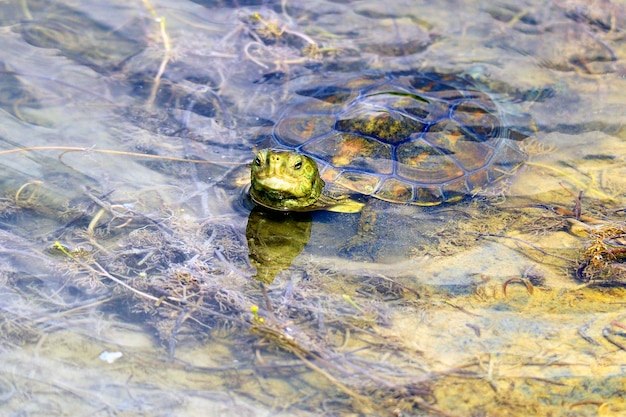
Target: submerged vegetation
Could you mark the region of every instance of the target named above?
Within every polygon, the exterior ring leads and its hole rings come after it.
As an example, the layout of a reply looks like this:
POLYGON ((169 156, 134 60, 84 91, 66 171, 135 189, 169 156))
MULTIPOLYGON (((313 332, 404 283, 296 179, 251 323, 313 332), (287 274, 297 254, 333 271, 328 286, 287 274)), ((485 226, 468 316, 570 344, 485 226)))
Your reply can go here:
MULTIPOLYGON (((285 0, 271 9, 225 7, 209 17, 227 22, 212 42, 192 36, 205 28, 188 13, 166 18, 147 0, 143 2, 148 19, 132 18, 114 30, 69 7, 40 0, 19 2, 19 19, 4 18, 25 41, 87 71, 88 86, 66 86, 53 77, 32 76, 7 64, 0 72, 2 118, 19 134, 21 142, 3 131, 0 137, 0 328, 5 367, 0 369, 0 406, 33 413, 52 404, 63 412, 121 414, 134 410, 159 415, 215 399, 217 414, 242 408, 251 415, 327 415, 415 416, 420 415, 620 415, 624 410, 622 366, 626 357, 626 242, 623 126, 601 125, 611 136, 609 151, 594 141, 593 154, 574 161, 563 159, 563 141, 543 137, 523 143, 532 159, 514 176, 460 203, 425 209, 375 206, 377 253, 342 253, 340 240, 353 233, 359 219, 350 214, 274 215, 248 207, 243 194, 257 129, 270 123, 263 118, 289 96, 288 81, 325 71, 383 67, 395 71, 439 39, 425 19, 398 13, 392 20, 373 5, 345 13, 359 23, 352 27, 316 26, 319 10, 300 9, 285 0), (57 118, 56 100, 63 111, 100 108, 87 131, 103 141, 94 146, 73 130, 83 113, 63 122, 39 114, 44 103, 57 118), (407 26, 413 40, 366 38, 372 21, 407 26), (186 43, 207 49, 197 67, 184 65, 186 43), (79 399, 75 410, 50 391, 79 399), (52 85, 44 94, 28 84, 34 80, 52 85), (70 23, 77 21, 83 33, 78 42, 70 23), (67 370, 77 364, 84 381, 67 370), (171 32, 171 22, 185 27, 182 33, 171 32), (93 365, 104 349, 112 356, 93 365), (103 38, 112 49, 97 49, 103 38)), ((617 24, 626 14, 617 5, 599 12, 569 2, 549 6, 544 15, 503 5, 488 10, 501 31, 527 37, 555 27, 545 16, 585 27, 585 45, 596 39, 594 51, 607 60, 624 53, 613 46, 622 35, 617 24)), ((542 48, 542 68, 567 68, 586 79, 611 62, 581 53, 570 44, 565 61, 542 48)), ((587 133, 596 134, 597 122, 577 128, 571 124, 553 128, 584 136, 579 147, 589 152, 587 133)), ((331 3, 323 16, 331 20, 340 4, 331 3)), ((549 120, 539 120, 538 132, 549 131, 549 120)))

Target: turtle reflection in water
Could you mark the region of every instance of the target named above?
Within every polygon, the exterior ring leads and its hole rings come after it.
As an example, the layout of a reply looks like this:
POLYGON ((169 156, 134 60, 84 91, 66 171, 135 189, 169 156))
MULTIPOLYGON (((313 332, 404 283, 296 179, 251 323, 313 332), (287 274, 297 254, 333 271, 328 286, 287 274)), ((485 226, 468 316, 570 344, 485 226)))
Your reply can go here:
POLYGON ((262 209, 255 207, 249 215, 246 228, 246 234, 250 261, 257 269, 255 279, 268 284, 272 282, 277 274, 281 271, 289 268, 294 258, 300 254, 310 239, 312 220, 309 213, 279 213, 262 209))
MULTIPOLYGON (((325 210, 350 213, 361 211, 363 204, 350 197, 359 194, 394 203, 428 206, 455 202, 475 193, 483 187, 514 172, 527 159, 516 143, 530 135, 510 126, 513 116, 504 113, 489 95, 475 87, 475 82, 469 77, 431 73, 402 73, 377 76, 365 76, 340 83, 298 91, 300 98, 282 112, 251 166, 251 198, 257 205, 276 211, 302 211, 325 210)), ((364 240, 363 227, 370 226, 374 215, 362 215, 359 234, 348 245, 355 245, 364 240)))

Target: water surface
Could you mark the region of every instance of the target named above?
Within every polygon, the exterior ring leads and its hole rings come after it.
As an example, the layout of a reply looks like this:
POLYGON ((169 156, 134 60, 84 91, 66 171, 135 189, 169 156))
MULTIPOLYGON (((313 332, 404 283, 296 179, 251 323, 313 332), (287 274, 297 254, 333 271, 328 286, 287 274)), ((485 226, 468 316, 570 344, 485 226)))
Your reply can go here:
POLYGON ((612 1, 520 2, 321 1, 96 3, 15 0, 0 4, 0 254, 0 320, 3 360, 0 370, 0 407, 5 415, 244 415, 248 416, 367 415, 620 415, 623 411, 626 311, 623 304, 625 107, 624 32, 626 5, 612 1), (346 251, 346 240, 357 233, 359 215, 329 212, 285 217, 252 210, 244 195, 249 163, 275 117, 304 88, 333 79, 395 71, 472 75, 489 91, 512 120, 530 120, 534 137, 520 144, 531 157, 516 173, 457 204, 430 208, 376 203, 375 245, 346 251), (123 355, 109 362, 105 351, 123 355))

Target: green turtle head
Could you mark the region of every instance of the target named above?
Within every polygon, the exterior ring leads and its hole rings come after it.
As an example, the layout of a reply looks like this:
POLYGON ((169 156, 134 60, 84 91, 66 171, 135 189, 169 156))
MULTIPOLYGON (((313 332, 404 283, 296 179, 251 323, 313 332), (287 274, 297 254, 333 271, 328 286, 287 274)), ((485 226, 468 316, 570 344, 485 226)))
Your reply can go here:
POLYGON ((300 211, 306 210, 315 204, 321 195, 325 185, 319 174, 316 162, 309 157, 293 151, 269 149, 264 149, 258 153, 251 166, 251 184, 250 193, 254 202, 262 206, 277 210, 287 211, 291 210, 300 211))

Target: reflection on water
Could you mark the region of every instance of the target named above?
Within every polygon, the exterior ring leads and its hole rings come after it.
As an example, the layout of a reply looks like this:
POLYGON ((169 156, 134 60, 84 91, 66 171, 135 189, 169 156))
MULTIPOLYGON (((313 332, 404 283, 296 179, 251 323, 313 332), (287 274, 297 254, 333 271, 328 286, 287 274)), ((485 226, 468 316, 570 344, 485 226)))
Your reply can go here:
MULTIPOLYGON (((27 20, 14 27, 20 30, 22 37, 28 44, 41 48, 52 48, 57 50, 64 56, 80 64, 91 68, 100 73, 112 73, 121 69, 125 61, 140 52, 144 47, 141 41, 144 37, 141 25, 136 24, 124 26, 132 30, 139 29, 136 33, 129 33, 125 34, 118 30, 114 31, 109 27, 99 24, 80 11, 60 4, 47 4, 42 10, 38 10, 33 20, 27 20)), ((32 8, 30 4, 26 2, 26 7, 32 8)))
POLYGON ((25 110, 29 108, 40 108, 42 104, 32 95, 28 91, 7 65, 3 63, 0 75, 0 102, 3 110, 15 116, 16 118, 24 120, 32 124, 37 124, 36 120, 29 118, 25 110))
POLYGON ((247 219, 246 234, 250 260, 257 272, 254 278, 267 284, 271 284, 279 272, 285 270, 291 266, 292 262, 302 251, 310 240, 312 221, 310 213, 274 213, 258 208, 254 208, 247 219))
POLYGON ((3 361, 0 367, 0 408, 2 415, 199 415, 305 416, 310 415, 622 415, 624 411, 622 368, 626 360, 624 293, 625 81, 624 4, 610 1, 520 2, 448 2, 444 5, 406 1, 233 2, 211 1, 118 3, 11 0, 0 3, 0 264, 0 326, 3 361), (365 261, 345 250, 347 240, 363 231, 357 214, 316 214, 311 218, 242 209, 241 192, 250 178, 246 166, 283 108, 310 85, 392 71, 470 74, 487 84, 516 124, 530 114, 536 127, 535 138, 522 144, 531 158, 519 171, 458 204, 427 208, 381 203, 370 208, 374 257, 365 261), (104 351, 124 354, 112 363, 98 359, 104 351))

